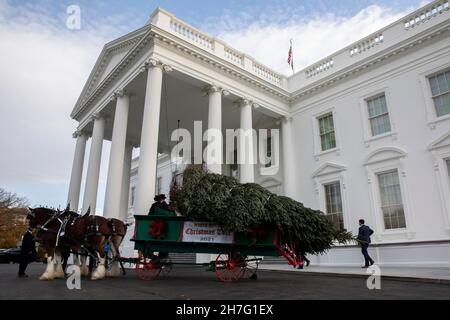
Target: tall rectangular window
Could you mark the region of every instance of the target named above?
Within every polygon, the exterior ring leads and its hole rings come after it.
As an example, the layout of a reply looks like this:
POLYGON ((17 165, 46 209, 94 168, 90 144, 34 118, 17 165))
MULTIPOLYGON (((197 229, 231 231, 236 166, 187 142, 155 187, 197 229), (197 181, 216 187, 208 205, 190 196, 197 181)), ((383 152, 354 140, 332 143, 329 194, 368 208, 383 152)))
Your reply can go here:
POLYGON ((388 112, 385 93, 383 95, 372 98, 367 101, 369 118, 371 129, 372 136, 375 136, 386 133, 391 131, 391 125, 388 112))
POLYGON ((448 173, 450 179, 450 159, 446 159, 446 160, 447 169, 448 173))
POLYGON ((135 202, 135 195, 136 187, 132 187, 131 190, 131 207, 133 207, 135 202))
POLYGON ((334 225, 340 230, 344 229, 343 213, 341 193, 340 182, 335 182, 330 184, 324 185, 325 191, 326 208, 327 212, 327 216, 334 225))
POLYGON ((327 150, 336 148, 336 142, 333 116, 332 112, 328 114, 323 116, 319 118, 318 117, 319 127, 320 137, 321 141, 321 145, 322 151, 326 151, 327 150))
POLYGON ((403 205, 398 171, 396 170, 385 172, 385 173, 378 174, 378 179, 380 192, 381 206, 382 211, 384 219, 385 229, 394 229, 405 228, 406 224, 403 205))
POLYGON ((450 70, 436 75, 429 78, 430 85, 433 99, 436 111, 437 117, 439 117, 450 114, 450 70))
POLYGON ((157 179, 157 183, 156 187, 157 193, 158 195, 162 193, 162 177, 158 177, 157 179))
POLYGON ((268 160, 268 161, 265 166, 266 168, 270 168, 272 165, 272 138, 273 137, 269 136, 266 141, 266 156, 268 160))

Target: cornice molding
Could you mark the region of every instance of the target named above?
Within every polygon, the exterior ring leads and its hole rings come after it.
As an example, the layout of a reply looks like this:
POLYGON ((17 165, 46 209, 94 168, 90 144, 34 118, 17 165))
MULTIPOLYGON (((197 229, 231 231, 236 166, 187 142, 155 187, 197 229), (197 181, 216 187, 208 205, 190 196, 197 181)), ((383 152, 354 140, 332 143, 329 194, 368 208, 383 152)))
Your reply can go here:
POLYGON ((159 28, 152 26, 154 34, 155 41, 159 41, 175 49, 184 55, 201 61, 201 62, 220 70, 220 72, 229 74, 234 77, 247 82, 265 92, 277 97, 285 102, 288 102, 290 97, 289 92, 282 88, 271 83, 266 80, 255 75, 239 67, 232 63, 192 44, 177 36, 159 28))
POLYGON ((333 84, 351 76, 361 73, 367 69, 412 49, 434 38, 450 31, 450 26, 447 24, 437 30, 430 32, 416 35, 416 39, 412 41, 401 43, 390 47, 380 54, 376 55, 370 55, 366 58, 358 63, 351 65, 347 68, 330 74, 328 77, 320 79, 303 89, 298 90, 290 95, 289 103, 294 103, 299 99, 317 92, 333 84))
MULTIPOLYGON (((365 59, 344 69, 331 74, 327 77, 320 79, 303 89, 291 93, 231 63, 180 38, 151 24, 135 32, 133 39, 117 45, 117 47, 134 44, 133 48, 129 52, 94 90, 88 88, 83 91, 71 115, 74 119, 89 107, 124 71, 129 65, 133 63, 144 48, 153 42, 160 42, 174 48, 183 54, 201 61, 229 75, 246 82, 264 92, 276 97, 284 103, 288 103, 290 108, 299 99, 322 90, 331 85, 348 77, 361 73, 371 67, 394 57, 449 31, 450 27, 448 21, 437 28, 414 36, 412 41, 397 44, 376 55, 370 55, 365 59)), ((145 70, 150 67, 162 67, 165 72, 170 72, 172 68, 160 61, 151 58, 141 67, 145 70)), ((92 86, 95 78, 92 74, 88 82, 92 86)), ((94 69, 99 67, 98 63, 94 69)), ((101 68, 95 71, 100 72, 101 68)))

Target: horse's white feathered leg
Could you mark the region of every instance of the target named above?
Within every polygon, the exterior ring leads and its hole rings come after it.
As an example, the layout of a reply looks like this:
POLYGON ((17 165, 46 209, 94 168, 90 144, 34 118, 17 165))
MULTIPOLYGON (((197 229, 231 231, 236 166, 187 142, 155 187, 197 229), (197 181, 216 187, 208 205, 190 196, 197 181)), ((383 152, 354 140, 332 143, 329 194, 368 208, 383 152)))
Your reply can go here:
POLYGON ((89 274, 89 268, 87 266, 87 256, 81 256, 81 275, 84 276, 88 276, 89 274))
POLYGON ((55 253, 56 268, 55 277, 57 279, 64 279, 65 277, 64 270, 63 272, 62 265, 62 258, 61 253, 55 253))
MULTIPOLYGON (((111 238, 110 244, 110 248, 112 255, 113 259, 116 259, 120 257, 119 248, 121 242, 123 237, 117 236, 111 238)), ((114 261, 110 269, 107 273, 107 276, 112 277, 119 277, 121 274, 121 270, 120 265, 118 261, 114 261)))
POLYGON ((106 273, 105 264, 106 257, 102 258, 101 258, 100 254, 98 254, 99 258, 99 264, 95 271, 94 271, 92 275, 91 280, 99 280, 104 278, 106 273))
POLYGON ((46 270, 42 276, 40 278, 41 281, 44 281, 53 280, 55 276, 53 260, 53 257, 49 256, 47 259, 47 265, 46 270))

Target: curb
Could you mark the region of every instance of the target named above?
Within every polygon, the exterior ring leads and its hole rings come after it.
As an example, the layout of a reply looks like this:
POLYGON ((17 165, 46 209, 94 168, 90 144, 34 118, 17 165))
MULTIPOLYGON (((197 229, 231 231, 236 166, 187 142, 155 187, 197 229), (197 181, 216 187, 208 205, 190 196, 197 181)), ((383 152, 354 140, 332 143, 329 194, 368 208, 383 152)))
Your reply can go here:
MULTIPOLYGON (((266 271, 282 273, 286 273, 302 275, 324 276, 331 277, 350 278, 367 279, 370 275, 355 274, 345 273, 321 272, 303 271, 294 271, 284 270, 265 268, 260 268, 259 271, 266 271)), ((396 276, 392 276, 386 275, 388 276, 381 276, 381 280, 402 281, 420 283, 438 284, 445 285, 450 285, 450 279, 431 278, 411 277, 396 276)))

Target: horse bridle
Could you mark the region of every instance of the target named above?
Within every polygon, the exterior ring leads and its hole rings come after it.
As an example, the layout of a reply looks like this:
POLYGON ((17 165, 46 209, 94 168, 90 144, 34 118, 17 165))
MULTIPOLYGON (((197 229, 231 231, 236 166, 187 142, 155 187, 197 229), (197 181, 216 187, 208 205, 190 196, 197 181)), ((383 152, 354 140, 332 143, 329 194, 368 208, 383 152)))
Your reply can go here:
POLYGON ((47 227, 47 225, 54 221, 56 218, 61 225, 63 224, 63 222, 60 218, 63 212, 56 212, 51 218, 44 223, 45 224, 38 229, 45 231, 46 232, 53 232, 57 233, 57 231, 49 230, 47 227))

